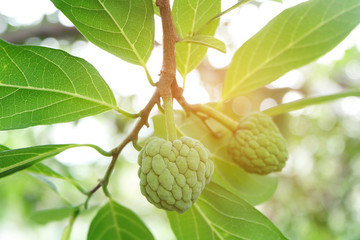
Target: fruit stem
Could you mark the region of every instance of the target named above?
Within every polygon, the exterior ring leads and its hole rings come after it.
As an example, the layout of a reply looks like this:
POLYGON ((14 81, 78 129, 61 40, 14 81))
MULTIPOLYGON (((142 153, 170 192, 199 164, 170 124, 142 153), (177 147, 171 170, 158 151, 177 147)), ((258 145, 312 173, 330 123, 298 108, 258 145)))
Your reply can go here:
POLYGON ((234 132, 238 129, 238 122, 237 122, 226 115, 220 112, 209 106, 201 104, 200 106, 199 104, 200 111, 211 117, 217 121, 221 123, 231 131, 234 132))
POLYGON ((163 98, 164 103, 164 107, 166 124, 167 136, 168 140, 172 142, 173 141, 177 139, 176 133, 176 129, 174 115, 172 98, 170 97, 166 97, 168 98, 163 98))

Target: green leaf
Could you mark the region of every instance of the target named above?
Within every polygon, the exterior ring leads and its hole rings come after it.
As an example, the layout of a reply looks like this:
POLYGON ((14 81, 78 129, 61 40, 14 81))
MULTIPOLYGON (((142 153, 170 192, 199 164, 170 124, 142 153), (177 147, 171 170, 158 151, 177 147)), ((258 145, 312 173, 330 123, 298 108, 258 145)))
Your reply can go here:
POLYGON ((110 240, 133 239, 144 239, 148 240, 155 239, 151 233, 139 217, 131 210, 120 205, 111 199, 107 204, 102 207, 92 221, 89 229, 87 239, 90 240, 110 240))
POLYGON ((41 145, 32 147, 16 149, 8 150, 0 152, 0 178, 4 177, 11 174, 29 167, 43 160, 54 156, 62 152, 67 149, 77 147, 87 146, 93 148, 102 154, 102 153, 97 146, 86 144, 61 144, 59 145, 41 145))
MULTIPOLYGON (((173 6, 172 12, 173 14, 174 24, 180 38, 183 39, 187 37, 193 37, 205 23, 220 12, 221 8, 221 0, 209 0, 205 1, 197 0, 175 0, 173 6)), ((176 44, 176 57, 177 69, 184 79, 188 73, 197 67, 206 54, 208 48, 197 44, 180 42, 176 44)), ((219 18, 207 26, 200 34, 203 35, 213 36, 219 23, 219 18)))
POLYGON ((46 224, 50 222, 63 220, 64 219, 70 217, 73 213, 73 208, 67 207, 63 208, 51 209, 49 209, 33 212, 30 216, 30 220, 39 224, 46 224))
POLYGON ((324 96, 309 98, 299 100, 283 104, 267 109, 262 112, 270 116, 278 115, 284 113, 285 113, 296 110, 301 109, 308 106, 320 104, 346 97, 352 96, 356 97, 360 97, 360 90, 355 90, 357 91, 352 91, 344 92, 336 94, 324 96))
POLYGON ((38 163, 28 168, 27 170, 33 173, 45 176, 52 177, 64 180, 73 185, 81 192, 85 194, 87 194, 87 191, 81 187, 81 185, 74 179, 73 178, 64 176, 58 173, 49 167, 41 163, 38 163))
POLYGON ((128 62, 142 66, 145 66, 154 46, 154 16, 152 0, 128 0, 124 1, 114 0, 90 0, 84 1, 62 0, 51 0, 58 9, 63 12, 83 35, 90 41, 101 48, 111 53, 128 62))
POLYGON ((220 40, 215 38, 216 37, 205 35, 194 35, 196 36, 188 37, 187 37, 181 40, 181 42, 192 43, 205 46, 208 47, 213 48, 221 52, 226 53, 226 47, 224 43, 220 40))
POLYGON ((2 151, 9 150, 11 149, 6 146, 0 144, 0 153, 2 151))
POLYGON ((152 0, 153 6, 154 14, 160 16, 160 12, 159 8, 156 4, 156 0, 152 0))
POLYGON ((360 0, 312 0, 285 10, 271 21, 260 31, 253 37, 246 42, 235 54, 227 72, 223 88, 222 101, 229 99, 244 93, 248 92, 272 82, 285 73, 291 70, 307 64, 328 52, 341 42, 360 22, 360 0))
POLYGON ((252 204, 252 205, 256 205, 266 201, 274 194, 278 184, 278 179, 276 175, 261 176, 254 174, 250 174, 244 171, 242 168, 230 161, 214 156, 213 161, 215 165, 215 171, 212 177, 211 181, 220 185, 226 189, 231 192, 252 204))
POLYGON ((29 173, 29 175, 41 182, 51 189, 57 196, 65 202, 68 206, 72 206, 72 205, 59 191, 57 187, 54 182, 47 178, 41 175, 36 174, 32 173, 29 173))
MULTIPOLYGON (((212 181, 218 184, 254 205, 264 202, 273 195, 277 187, 277 177, 269 175, 267 176, 262 176, 245 172, 242 168, 232 162, 227 150, 227 144, 232 135, 230 131, 215 122, 208 122, 209 125, 215 133, 221 135, 221 137, 215 137, 204 124, 204 123, 192 114, 186 115, 184 112, 178 111, 175 116, 175 120, 179 131, 177 135, 184 135, 192 137, 201 141, 212 153, 212 159, 215 165, 215 172, 211 180, 212 181)), ((155 115, 153 118, 155 135, 161 137, 166 138, 166 132, 164 131, 165 121, 163 115, 155 115)))
POLYGON ((237 196, 218 185, 214 183, 210 183, 205 189, 193 207, 183 214, 172 212, 167 212, 171 226, 178 240, 194 239, 201 240, 224 239, 233 239, 270 240, 286 239, 279 230, 275 227, 273 223, 248 203, 237 196))
POLYGON ((35 174, 29 174, 33 177, 43 183, 56 193, 57 195, 67 203, 69 203, 66 199, 62 197, 62 196, 58 190, 55 184, 55 183, 48 179, 43 176, 35 174))
POLYGON ((36 125, 73 121, 88 116, 98 114, 105 111, 118 108, 113 93, 94 67, 84 60, 73 56, 63 51, 43 47, 33 46, 20 46, 12 45, 0 40, 0 130, 4 130, 24 128, 36 125))

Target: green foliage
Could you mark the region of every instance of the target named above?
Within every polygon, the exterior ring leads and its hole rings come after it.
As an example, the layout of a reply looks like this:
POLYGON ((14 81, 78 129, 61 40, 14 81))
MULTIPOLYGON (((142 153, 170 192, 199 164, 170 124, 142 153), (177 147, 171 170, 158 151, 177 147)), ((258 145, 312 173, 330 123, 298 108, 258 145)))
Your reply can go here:
MULTIPOLYGON (((93 194, 101 188, 109 201, 100 208, 90 224, 87 240, 138 239, 154 239, 153 235, 141 219, 131 210, 117 203, 107 188, 118 157, 127 144, 138 140, 139 131, 146 125, 152 108, 163 99, 166 118, 160 113, 152 118, 156 137, 170 140, 148 141, 140 152, 139 163, 140 191, 153 204, 165 210, 176 210, 181 213, 167 212, 171 227, 177 239, 246 239, 257 240, 286 239, 276 226, 253 206, 271 199, 278 185, 278 175, 260 176, 246 172, 232 161, 228 151, 228 145, 235 132, 232 122, 238 123, 219 110, 226 101, 266 85, 291 70, 307 64, 328 52, 341 42, 360 22, 360 2, 356 0, 311 0, 283 11, 237 50, 227 71, 222 91, 221 101, 215 109, 204 105, 190 105, 172 88, 172 94, 185 110, 175 114, 176 131, 173 116, 172 97, 165 96, 161 80, 154 85, 146 65, 154 47, 154 14, 159 15, 167 25, 173 22, 161 15, 155 0, 111 0, 87 1, 51 0, 89 41, 123 60, 143 67, 150 83, 158 88, 145 108, 137 114, 131 114, 119 109, 112 91, 94 67, 84 60, 70 55, 64 51, 35 46, 16 46, 0 40, 0 130, 27 128, 33 126, 73 121, 110 110, 114 110, 128 117, 139 119, 133 129, 118 146, 109 152, 90 144, 72 144, 44 145, 15 149, 0 145, 0 179, 25 169, 28 174, 18 174, 12 177, 32 176, 54 191, 62 204, 31 213, 30 220, 42 224, 69 218, 69 222, 62 236, 61 240, 70 240, 74 223, 81 210, 89 212, 88 203, 93 194), (63 174, 40 162, 68 149, 82 146, 87 146, 112 159, 104 175, 92 189, 85 190, 80 182, 71 177, 69 166, 63 174), (71 184, 82 193, 83 203, 62 194, 68 190, 58 188, 57 178, 71 184), (175 177, 181 175, 188 189, 179 189, 175 177), (176 203, 188 199, 185 207, 176 208, 176 203), (211 151, 211 162, 205 147, 211 151), (177 134, 183 138, 173 141, 177 134), (181 158, 183 164, 175 164, 181 158)), ((176 67, 184 80, 189 72, 195 69, 204 58, 209 47, 226 53, 226 45, 214 36, 220 21, 220 17, 251 0, 241 0, 221 13, 221 0, 173 0, 172 13, 178 39, 175 47, 176 67)), ((326 96, 303 99, 267 109, 263 113, 272 116, 350 96, 360 97, 359 89, 326 96)), ((37 190, 24 188, 15 189, 13 199, 26 198, 33 210, 45 200, 30 195, 37 190)), ((165 66, 168 59, 167 55, 159 78, 175 85, 171 80, 175 79, 165 66)), ((250 140, 248 135, 241 137, 241 147, 250 140)), ((7 196, 0 198, 0 206, 6 205, 7 196)), ((0 186, 0 194, 13 188, 0 186)), ((283 213, 275 210, 272 219, 283 213)), ((345 153, 355 155, 359 150, 352 150, 345 153)), ((331 235, 318 233, 317 237, 331 235)), ((160 6, 168 1, 158 1, 160 6)), ((92 181, 96 173, 92 175, 88 178, 92 181)), ((357 141, 353 148, 358 149, 357 141)), ((263 135, 267 130, 260 130, 263 135)), ((304 135, 303 142, 308 141, 304 135)))
POLYGON ((65 14, 73 23, 82 34, 90 41, 96 45, 126 61, 130 63, 136 64, 144 67, 152 51, 154 44, 154 21, 152 1, 150 0, 139 1, 135 0, 121 1, 107 1, 103 0, 99 1, 94 0, 84 1, 58 0, 52 0, 55 6, 65 14))
POLYGON ((154 237, 141 220, 134 212, 110 199, 109 202, 102 207, 92 221, 89 230, 87 238, 89 240, 126 239, 146 239, 150 240, 155 238, 154 237))
POLYGON ((62 152, 67 149, 76 147, 80 147, 85 146, 92 147, 98 151, 102 154, 107 154, 102 150, 98 147, 93 145, 83 144, 61 144, 59 145, 41 145, 32 147, 24 148, 2 151, 0 153, 0 178, 4 177, 8 175, 24 169, 29 167, 43 160, 54 156, 62 152))
MULTIPOLYGON (((196 0, 175 0, 173 6, 172 10, 175 28, 178 34, 181 39, 189 37, 191 38, 197 35, 202 35, 213 36, 219 23, 219 19, 215 20, 205 28, 201 29, 202 26, 213 17, 220 12, 221 2, 220 0, 210 0, 206 1, 196 0), (201 33, 197 31, 202 30, 201 33)), ((206 47, 191 43, 180 42, 176 44, 176 61, 177 69, 185 80, 187 74, 195 68, 201 61, 204 57, 207 51, 207 47, 206 47)), ((206 38, 205 36, 200 38, 206 38)))
POLYGON ((152 0, 154 13, 155 14, 159 16, 160 16, 160 11, 156 4, 156 0, 152 0))
POLYGON ((167 212, 173 230, 177 238, 181 240, 190 239, 196 237, 197 240, 216 239, 286 239, 276 227, 264 216, 245 201, 215 183, 211 183, 204 191, 198 201, 192 209, 184 214, 180 214, 167 212))
POLYGON ((116 103, 113 93, 94 67, 84 60, 73 56, 63 51, 43 47, 31 46, 20 46, 12 45, 0 40, 0 105, 2 112, 0 119, 0 130, 5 130, 23 128, 38 125, 72 121, 88 116, 97 114, 112 109, 117 109, 116 103))
POLYGON ((5 146, 0 144, 0 153, 2 151, 9 150, 11 149, 5 146))
POLYGON ((249 174, 237 165, 229 161, 229 158, 225 160, 221 158, 214 157, 213 160, 215 164, 215 171, 212 180, 215 184, 216 183, 240 198, 245 200, 253 205, 257 205, 266 201, 272 197, 278 185, 278 178, 275 176, 264 176, 249 174))
POLYGON ((295 6, 285 10, 272 20, 260 31, 255 36, 250 39, 235 53, 227 73, 223 88, 222 97, 223 101, 253 90, 257 88, 272 82, 285 73, 293 69, 304 65, 318 58, 328 52, 342 41, 360 22, 360 2, 357 0, 348 0, 344 1, 332 0, 313 0, 295 6))
POLYGON ((329 95, 325 96, 316 97, 303 99, 288 103, 279 105, 278 106, 267 109, 262 112, 270 116, 272 116, 292 111, 301 109, 306 107, 309 106, 326 103, 330 101, 333 101, 342 98, 351 96, 360 97, 360 91, 356 90, 352 91, 348 91, 336 94, 329 95))
POLYGON ((50 177, 61 179, 73 185, 81 192, 85 194, 86 194, 86 192, 76 180, 71 177, 65 176, 62 175, 55 171, 49 167, 41 163, 36 163, 38 164, 33 165, 27 169, 28 171, 36 174, 45 176, 50 177))
POLYGON ((30 219, 31 220, 39 224, 46 224, 53 221, 58 221, 62 220, 71 216, 74 210, 72 209, 74 208, 66 207, 65 208, 49 209, 38 211, 31 214, 30 219))

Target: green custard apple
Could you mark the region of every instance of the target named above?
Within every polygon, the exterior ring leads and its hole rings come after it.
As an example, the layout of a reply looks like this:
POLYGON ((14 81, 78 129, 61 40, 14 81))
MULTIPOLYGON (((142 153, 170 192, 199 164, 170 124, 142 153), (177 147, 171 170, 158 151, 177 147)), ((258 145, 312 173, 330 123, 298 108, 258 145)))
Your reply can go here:
POLYGON ((197 200, 204 188, 209 182, 214 170, 214 165, 210 158, 210 153, 198 140, 184 136, 172 142, 158 137, 152 137, 147 140, 138 157, 140 185, 141 192, 147 199, 151 203, 159 208, 171 211, 175 211, 182 213, 191 207, 193 203, 197 200))
POLYGON ((281 134, 278 128, 269 116, 259 112, 253 112, 243 117, 240 122, 238 128, 234 133, 228 146, 228 151, 233 161, 248 172, 263 175, 282 170, 288 158, 288 152, 285 139, 281 134))

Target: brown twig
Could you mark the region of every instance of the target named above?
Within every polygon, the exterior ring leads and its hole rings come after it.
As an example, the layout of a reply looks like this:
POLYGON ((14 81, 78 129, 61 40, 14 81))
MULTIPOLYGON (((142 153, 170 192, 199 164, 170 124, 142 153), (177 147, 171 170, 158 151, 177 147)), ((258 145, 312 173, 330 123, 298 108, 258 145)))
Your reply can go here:
POLYGON ((169 0, 156 0, 156 3, 160 10, 160 15, 162 20, 163 34, 163 62, 159 80, 156 84, 156 90, 146 106, 140 113, 140 118, 131 132, 121 143, 121 144, 112 150, 112 159, 105 174, 104 178, 100 180, 98 184, 88 193, 88 197, 85 203, 85 207, 87 207, 88 202, 92 195, 101 187, 102 187, 105 194, 110 197, 107 187, 111 173, 113 172, 118 156, 126 145, 132 141, 137 140, 139 132, 144 125, 148 126, 148 118, 150 113, 154 106, 160 102, 160 97, 164 99, 167 98, 171 98, 174 96, 178 98, 182 97, 182 89, 176 85, 176 68, 175 49, 175 45, 178 39, 173 22, 169 0))
POLYGON ((214 109, 207 105, 199 104, 188 104, 184 98, 183 96, 178 96, 176 99, 186 112, 187 111, 197 114, 200 112, 205 115, 212 118, 220 123, 231 131, 234 132, 239 128, 239 126, 238 122, 237 122, 221 112, 218 111, 214 109))
POLYGON ((163 35, 163 61, 160 76, 159 82, 156 84, 159 89, 161 98, 165 98, 172 97, 171 87, 174 81, 176 84, 176 68, 175 49, 175 45, 178 40, 178 36, 177 36, 173 22, 169 0, 156 0, 156 4, 159 8, 162 21, 163 35))
POLYGON ((149 115, 154 106, 160 101, 159 96, 159 92, 157 88, 153 95, 145 107, 140 113, 140 118, 131 132, 120 144, 120 145, 115 148, 111 151, 112 155, 112 159, 109 165, 105 174, 104 178, 100 180, 98 184, 94 188, 88 192, 88 197, 84 204, 87 209, 88 202, 94 193, 101 187, 103 188, 104 192, 107 196, 110 196, 109 191, 108 193, 107 187, 110 177, 114 169, 118 157, 125 146, 132 141, 137 140, 139 132, 144 125, 149 126, 148 121, 149 115))

